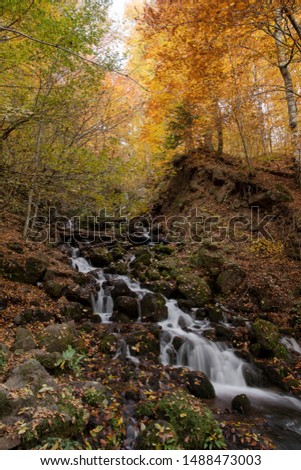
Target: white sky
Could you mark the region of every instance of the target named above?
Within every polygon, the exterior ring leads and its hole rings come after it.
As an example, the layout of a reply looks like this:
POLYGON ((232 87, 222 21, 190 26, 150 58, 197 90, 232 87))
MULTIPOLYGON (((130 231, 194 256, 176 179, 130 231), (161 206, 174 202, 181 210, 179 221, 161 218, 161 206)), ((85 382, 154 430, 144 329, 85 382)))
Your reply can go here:
POLYGON ((129 3, 130 0, 113 0, 113 3, 111 7, 112 16, 114 17, 118 17, 121 20, 124 12, 124 8, 126 3, 129 3))

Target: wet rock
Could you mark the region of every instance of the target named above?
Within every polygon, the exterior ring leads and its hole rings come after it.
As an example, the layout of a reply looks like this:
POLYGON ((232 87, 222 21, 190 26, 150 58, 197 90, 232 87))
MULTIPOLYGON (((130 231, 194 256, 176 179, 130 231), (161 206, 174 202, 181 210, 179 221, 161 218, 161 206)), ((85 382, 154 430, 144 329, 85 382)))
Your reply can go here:
POLYGON ((218 305, 214 305, 207 308, 206 309, 207 314, 211 323, 217 323, 223 321, 223 313, 222 309, 218 305))
POLYGON ((213 386, 206 375, 204 373, 197 371, 191 371, 187 373, 186 378, 187 387, 190 393, 195 396, 199 398, 207 399, 211 399, 215 398, 215 391, 213 386))
POLYGON ((249 399, 244 393, 233 398, 231 405, 232 409, 239 412, 241 414, 247 415, 250 414, 251 410, 251 403, 249 399))
POLYGON ((40 390, 44 384, 57 390, 57 385, 55 381, 49 374, 46 370, 36 359, 31 359, 16 367, 10 372, 7 380, 4 385, 10 391, 14 391, 25 387, 29 387, 36 392, 40 390))
POLYGON ((245 280, 246 276, 245 272, 237 265, 231 265, 224 268, 223 269, 218 276, 216 282, 216 286, 217 290, 223 294, 228 294, 236 290, 242 283, 245 280))
POLYGON ((106 289, 107 287, 112 289, 111 290, 111 295, 114 301, 119 297, 131 297, 136 298, 137 296, 135 292, 131 291, 131 290, 123 279, 117 279, 115 280, 111 280, 107 281, 103 284, 103 288, 106 289))
POLYGON ((181 310, 186 313, 190 314, 192 309, 193 307, 194 309, 194 302, 189 300, 179 299, 178 301, 178 305, 181 310))
POLYGON ((139 315, 139 307, 138 300, 132 297, 118 296, 114 304, 114 310, 113 314, 111 318, 112 321, 121 322, 134 321, 138 319, 139 315))
POLYGON ((230 340, 233 338, 234 334, 233 330, 232 329, 225 326, 226 325, 217 324, 215 327, 216 334, 216 338, 221 339, 226 339, 230 340))
POLYGON ((177 351, 178 351, 184 343, 185 342, 184 339, 178 336, 175 336, 172 341, 172 344, 176 352, 177 351))
MULTIPOLYGON (((72 302, 77 302, 87 307, 90 307, 91 303, 91 298, 94 292, 94 286, 90 284, 86 285, 86 286, 82 287, 78 285, 70 285, 66 288, 65 295, 67 299, 68 300, 72 302)), ((94 280, 95 282, 95 278, 93 278, 94 280)))
POLYGON ((288 369, 278 364, 266 364, 262 362, 256 361, 255 363, 258 368, 262 371, 264 377, 270 385, 275 386, 288 393, 290 389, 289 383, 284 379, 288 374, 288 369))
POLYGON ((63 323, 61 324, 55 324, 47 326, 40 336, 39 341, 40 347, 44 347, 49 352, 59 352, 61 353, 67 349, 68 345, 72 345, 75 341, 74 334, 75 331, 73 323, 63 323))
POLYGON ((35 346, 35 341, 30 331, 26 328, 22 327, 18 327, 16 331, 16 335, 15 340, 12 346, 12 351, 20 350, 27 351, 34 349, 35 349, 36 345, 35 346))
POLYGON ((159 294, 147 293, 140 302, 141 310, 141 320, 144 322, 150 322, 155 323, 163 321, 168 318, 168 311, 165 300, 163 296, 159 294))

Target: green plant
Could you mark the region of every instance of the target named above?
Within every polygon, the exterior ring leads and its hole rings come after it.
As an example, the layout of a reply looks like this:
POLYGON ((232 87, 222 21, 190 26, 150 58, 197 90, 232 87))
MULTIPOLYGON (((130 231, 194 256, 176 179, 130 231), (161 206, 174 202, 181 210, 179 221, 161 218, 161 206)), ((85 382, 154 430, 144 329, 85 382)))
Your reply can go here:
POLYGON ((100 405, 105 399, 104 393, 95 389, 93 386, 92 388, 90 388, 84 392, 84 399, 87 404, 91 406, 96 407, 100 405))
POLYGON ((223 435, 222 431, 219 429, 214 432, 208 436, 206 438, 204 442, 204 449, 212 450, 221 449, 225 449, 225 444, 223 435))
POLYGON ((62 370, 69 369, 73 371, 77 375, 79 374, 81 367, 80 365, 82 361, 85 357, 85 355, 81 354, 79 354, 70 344, 55 364, 55 367, 59 367, 62 370))
POLYGON ((69 439, 65 439, 54 437, 50 437, 45 440, 45 442, 42 447, 38 447, 38 448, 48 450, 82 450, 82 446, 81 445, 78 441, 69 439))

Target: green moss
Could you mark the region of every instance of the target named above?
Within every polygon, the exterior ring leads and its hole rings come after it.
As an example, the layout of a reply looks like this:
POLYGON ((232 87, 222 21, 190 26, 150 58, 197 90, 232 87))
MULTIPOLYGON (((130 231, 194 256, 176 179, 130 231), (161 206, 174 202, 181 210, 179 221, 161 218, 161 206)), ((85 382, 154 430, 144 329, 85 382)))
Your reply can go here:
POLYGON ((256 351, 257 355, 267 355, 274 356, 280 358, 286 357, 288 353, 286 348, 280 342, 280 334, 277 326, 267 321, 261 319, 257 319, 252 326, 252 330, 260 349, 256 345, 256 351))
MULTIPOLYGON (((138 416, 147 416, 154 417, 158 420, 162 420, 168 423, 175 439, 174 443, 178 449, 180 448, 188 450, 204 449, 211 436, 219 436, 219 441, 218 448, 223 447, 224 442, 221 436, 221 431, 217 423, 214 419, 209 408, 198 399, 193 397, 183 390, 176 390, 167 394, 155 404, 145 403, 138 407, 137 412, 138 416), (176 436, 178 440, 176 443, 176 436)), ((148 428, 149 436, 153 436, 154 428, 148 428)))
POLYGON ((7 354, 3 351, 0 350, 0 375, 4 373, 7 361, 7 354))
POLYGON ((185 299, 190 300, 194 303, 197 308, 203 306, 209 302, 211 295, 211 291, 209 286, 205 279, 200 278, 197 274, 186 272, 177 276, 178 290, 181 296, 185 299))
POLYGON ((105 398, 105 393, 97 390, 96 389, 95 387, 91 387, 93 388, 86 389, 84 392, 83 398, 85 402, 89 405, 93 407, 99 407, 103 402, 105 398))

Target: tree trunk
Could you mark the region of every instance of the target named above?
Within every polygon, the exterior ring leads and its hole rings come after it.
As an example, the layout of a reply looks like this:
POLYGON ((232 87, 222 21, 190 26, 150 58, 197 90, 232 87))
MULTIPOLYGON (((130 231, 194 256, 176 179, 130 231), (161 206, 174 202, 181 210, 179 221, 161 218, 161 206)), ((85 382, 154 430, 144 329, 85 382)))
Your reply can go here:
POLYGON ((300 132, 298 124, 298 110, 294 86, 289 67, 290 61, 287 56, 287 51, 285 46, 286 40, 284 29, 284 21, 282 9, 277 9, 275 12, 275 27, 274 38, 276 43, 278 59, 278 66, 284 82, 285 91, 289 120, 289 125, 294 158, 296 169, 296 175, 298 183, 301 189, 301 153, 300 132))

